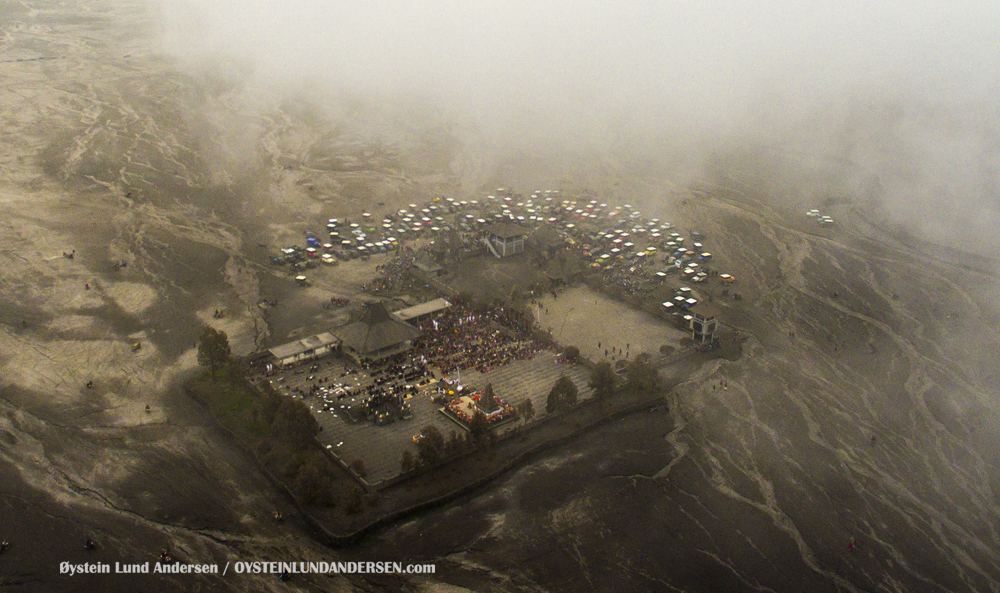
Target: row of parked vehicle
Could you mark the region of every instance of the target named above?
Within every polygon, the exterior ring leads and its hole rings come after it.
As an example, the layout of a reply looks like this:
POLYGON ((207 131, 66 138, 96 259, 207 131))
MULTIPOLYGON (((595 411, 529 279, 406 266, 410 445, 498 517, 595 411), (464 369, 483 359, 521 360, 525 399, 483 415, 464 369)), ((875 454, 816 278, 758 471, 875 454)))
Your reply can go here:
POLYGON ((817 223, 821 226, 828 226, 832 225, 834 221, 830 216, 826 215, 822 215, 819 210, 815 209, 811 209, 806 214, 808 217, 815 218, 817 223))

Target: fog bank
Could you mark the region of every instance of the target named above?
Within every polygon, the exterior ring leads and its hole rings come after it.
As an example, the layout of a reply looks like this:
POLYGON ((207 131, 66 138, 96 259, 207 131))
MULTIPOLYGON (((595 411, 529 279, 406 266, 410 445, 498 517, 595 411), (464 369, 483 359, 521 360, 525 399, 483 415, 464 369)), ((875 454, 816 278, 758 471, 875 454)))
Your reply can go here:
POLYGON ((350 3, 309 0, 221 0, 207 4, 183 0, 155 0, 162 29, 161 49, 188 62, 241 72, 254 92, 302 94, 336 112, 347 98, 374 105, 388 126, 417 112, 470 127, 493 149, 637 152, 663 146, 705 154, 758 144, 776 149, 775 154, 833 157, 854 187, 879 179, 888 210, 940 240, 965 224, 979 225, 998 215, 996 134, 999 110, 992 95, 1000 85, 1000 7, 995 2, 968 1, 955 4, 899 2, 725 2, 721 0, 636 3, 525 1, 463 3, 452 1, 350 3))

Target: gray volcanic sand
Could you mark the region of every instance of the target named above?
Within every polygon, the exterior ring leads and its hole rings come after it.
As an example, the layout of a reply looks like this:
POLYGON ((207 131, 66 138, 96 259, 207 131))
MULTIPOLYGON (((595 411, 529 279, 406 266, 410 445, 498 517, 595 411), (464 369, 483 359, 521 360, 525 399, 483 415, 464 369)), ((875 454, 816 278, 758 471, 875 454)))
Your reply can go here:
POLYGON ((671 412, 639 414, 603 427, 467 499, 381 533, 361 555, 414 549, 446 566, 439 576, 461 586, 480 582, 484 574, 512 589, 566 591, 1000 591, 1000 534, 998 530, 996 376, 987 345, 996 339, 990 295, 992 264, 969 255, 943 259, 933 246, 907 246, 859 211, 839 212, 837 230, 820 232, 798 222, 802 212, 771 208, 745 192, 718 191, 687 200, 683 216, 707 234, 706 246, 718 256, 717 265, 734 273, 743 301, 716 301, 747 341, 739 361, 713 360, 674 389, 671 412))
MULTIPOLYGON (((286 272, 264 264, 280 244, 303 242, 304 231, 321 228, 326 216, 358 215, 372 198, 394 209, 443 186, 440 174, 423 175, 440 148, 430 145, 419 166, 404 171, 399 158, 345 132, 317 133, 316 115, 292 103, 248 107, 237 84, 204 71, 186 75, 151 48, 156 17, 143 2, 50 2, 3 4, 3 88, 0 99, 0 359, 0 537, 11 541, 11 549, 0 557, 0 586, 22 584, 22 590, 80 590, 100 588, 183 590, 270 590, 277 582, 272 575, 160 578, 59 576, 59 561, 145 562, 165 550, 187 562, 332 559, 334 555, 307 537, 312 533, 292 516, 290 505, 178 387, 181 380, 197 368, 194 343, 206 323, 226 331, 235 353, 244 354, 338 319, 320 317, 320 301, 334 294, 352 296, 374 273, 375 260, 338 279, 333 269, 316 278, 315 292, 298 292, 286 272), (268 310, 256 306, 261 298, 280 298, 274 336, 268 310), (99 551, 84 556, 82 546, 88 534, 99 542, 99 551), (285 509, 290 519, 278 526, 271 517, 274 509, 285 509), (215 309, 226 309, 225 319, 212 319, 215 309)), ((297 577, 297 584, 308 589, 350 590, 345 578, 297 577)))
MULTIPOLYGON (((271 575, 75 581, 58 575, 59 561, 145 561, 166 548, 187 561, 310 560, 344 557, 440 562, 437 577, 411 579, 408 586, 447 589, 440 581, 475 590, 898 591, 999 591, 1000 541, 996 493, 998 470, 995 263, 920 243, 899 234, 849 198, 830 209, 838 225, 820 230, 802 216, 813 204, 772 205, 787 193, 762 182, 771 173, 752 159, 727 161, 740 180, 719 173, 699 191, 685 191, 657 165, 603 155, 495 160, 433 122, 370 134, 379 115, 360 111, 343 121, 299 98, 250 98, 239 80, 199 70, 186 73, 150 48, 157 22, 144 3, 54 2, 3 4, 4 56, 0 94, 0 522, 0 536, 13 544, 0 559, 0 584, 38 591, 152 587, 158 590, 271 590, 280 585, 271 575), (276 526, 269 513, 286 504, 238 449, 212 429, 199 408, 177 391, 178 381, 197 367, 192 343, 205 323, 224 329, 239 354, 342 323, 347 311, 323 310, 319 303, 333 295, 368 300, 357 293, 380 259, 313 271, 314 287, 302 291, 265 258, 330 218, 388 212, 441 194, 470 199, 501 185, 598 196, 705 233, 717 268, 735 274, 742 301, 716 299, 726 321, 745 337, 742 359, 711 361, 673 390, 671 411, 636 415, 613 423, 528 463, 517 472, 463 500, 374 535, 354 550, 334 553, 313 543, 294 518, 276 526), (90 535, 102 548, 86 556, 81 545, 90 535), (257 307, 260 298, 280 300, 276 310, 257 307)), ((291 585, 314 590, 348 590, 345 579, 302 577, 291 585)), ((367 577, 369 588, 401 589, 404 580, 367 577)))
MULTIPOLYGON (((611 352, 606 358, 604 352, 613 348, 629 352, 631 359, 641 353, 647 353, 656 358, 660 356, 660 347, 666 345, 677 349, 679 340, 689 335, 667 321, 655 318, 645 312, 636 310, 625 304, 595 292, 585 286, 576 286, 560 292, 555 299, 549 294, 539 299, 538 322, 542 327, 552 328, 553 338, 561 344, 577 346, 585 357, 597 362, 613 360, 611 352)), ((622 359, 623 355, 619 354, 616 359, 622 359)))

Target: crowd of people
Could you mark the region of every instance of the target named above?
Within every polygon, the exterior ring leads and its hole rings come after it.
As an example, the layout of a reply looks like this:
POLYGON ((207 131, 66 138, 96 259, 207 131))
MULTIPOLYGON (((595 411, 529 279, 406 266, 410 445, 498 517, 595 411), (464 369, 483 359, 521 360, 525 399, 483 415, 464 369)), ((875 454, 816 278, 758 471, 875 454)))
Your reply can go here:
POLYGON ((446 376, 460 370, 471 368, 485 373, 516 360, 532 358, 543 348, 530 337, 531 320, 515 310, 495 306, 480 313, 458 303, 438 317, 417 324, 424 333, 414 341, 415 349, 446 376))
POLYGON ((406 394, 415 394, 419 385, 425 384, 433 380, 433 374, 421 357, 411 352, 405 352, 380 361, 367 361, 366 369, 372 380, 371 384, 362 391, 362 395, 366 397, 366 402, 376 406, 385 403, 401 403, 406 394))
POLYGON ((363 290, 372 294, 376 294, 394 292, 405 286, 408 279, 408 272, 414 261, 414 256, 411 250, 383 264, 379 264, 375 269, 380 273, 377 277, 362 286, 363 290))
MULTIPOLYGON (((630 206, 610 207, 595 200, 563 200, 558 191, 534 192, 529 198, 506 190, 481 201, 460 202, 442 197, 385 216, 381 231, 376 223, 364 229, 373 236, 383 234, 406 238, 437 233, 436 244, 418 250, 404 245, 393 257, 376 266, 377 276, 362 287, 371 294, 399 293, 415 282, 408 273, 415 261, 433 251, 439 262, 447 249, 454 255, 464 250, 483 250, 483 238, 494 223, 521 224, 529 236, 536 227, 547 225, 548 230, 533 238, 545 247, 534 251, 533 262, 544 266, 548 259, 573 251, 584 266, 600 267, 601 282, 627 295, 644 295, 660 286, 664 268, 675 263, 671 256, 700 261, 700 253, 683 249, 683 240, 670 224, 644 218, 630 206), (407 226, 408 216, 419 220, 407 226)), ((447 376, 468 368, 485 373, 520 359, 529 359, 552 344, 538 343, 534 318, 518 309, 498 306, 477 310, 460 302, 434 318, 415 323, 423 332, 413 343, 414 349, 383 361, 361 361, 361 366, 373 379, 358 395, 370 407, 396 406, 419 385, 433 380, 432 368, 447 376)), ((335 298, 329 306, 346 306, 335 298)), ((692 232, 691 239, 700 242, 701 236, 692 232)), ((367 213, 365 219, 378 220, 367 213)), ((699 242, 691 246, 700 251, 699 242)), ((278 305, 265 301, 261 305, 278 305)))
POLYGON ((405 401, 407 397, 418 393, 419 387, 433 381, 433 373, 421 359, 412 352, 404 352, 382 360, 364 359, 359 361, 361 369, 345 369, 342 378, 352 374, 362 375, 363 385, 352 390, 349 386, 332 390, 338 401, 349 394, 355 404, 338 404, 329 397, 324 398, 330 410, 351 408, 348 413, 358 419, 365 418, 380 423, 397 420, 409 414, 409 406, 405 401))
POLYGON ((602 281, 604 285, 618 287, 625 295, 646 295, 654 285, 651 279, 652 275, 646 270, 643 263, 631 263, 619 260, 605 268, 602 274, 602 281))

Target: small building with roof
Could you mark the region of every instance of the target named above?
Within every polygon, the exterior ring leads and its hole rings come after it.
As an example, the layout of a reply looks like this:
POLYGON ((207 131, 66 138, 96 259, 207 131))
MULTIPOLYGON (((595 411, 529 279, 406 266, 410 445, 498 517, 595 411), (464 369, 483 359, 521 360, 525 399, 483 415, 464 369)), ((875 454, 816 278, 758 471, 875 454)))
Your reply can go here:
POLYGON ((689 313, 691 317, 689 321, 689 328, 692 333, 693 340, 698 343, 712 342, 718 327, 718 317, 719 311, 710 304, 703 303, 699 303, 689 309, 689 313))
POLYGON ((444 275, 446 271, 442 266, 434 262, 420 261, 419 260, 414 262, 414 267, 420 272, 424 274, 428 277, 434 278, 439 277, 444 275))
POLYGON ((411 348, 412 340, 422 333, 417 329, 389 312, 383 302, 369 304, 361 320, 334 330, 335 335, 342 341, 342 351, 355 359, 366 358, 373 358, 377 359, 386 357, 411 348))
POLYGON ((522 253, 525 247, 526 230, 516 225, 507 223, 500 223, 495 225, 488 230, 486 240, 488 246, 496 257, 500 258, 522 253))
POLYGON ((423 303, 396 311, 393 315, 404 322, 408 322, 420 319, 449 308, 452 304, 444 298, 439 298, 423 303))
POLYGON ((269 349, 270 354, 281 364, 288 364, 317 358, 334 350, 339 346, 340 340, 330 333, 326 332, 274 347, 269 349))
POLYGON ((580 277, 585 269, 582 260, 572 251, 563 251, 554 256, 546 265, 544 272, 547 277, 553 286, 569 285, 580 277))
POLYGON ((550 257, 562 249, 567 246, 566 240, 556 231, 549 226, 544 225, 536 229, 529 239, 529 243, 533 245, 544 257, 550 257))

